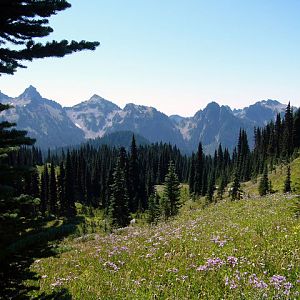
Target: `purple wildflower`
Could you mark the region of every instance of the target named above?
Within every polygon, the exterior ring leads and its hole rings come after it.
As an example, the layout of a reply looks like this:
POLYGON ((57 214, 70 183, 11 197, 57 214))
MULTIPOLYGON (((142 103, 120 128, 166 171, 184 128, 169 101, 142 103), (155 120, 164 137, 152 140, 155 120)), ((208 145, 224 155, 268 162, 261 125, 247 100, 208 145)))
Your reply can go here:
POLYGON ((274 275, 270 278, 270 282, 275 288, 275 289, 279 290, 283 285, 286 281, 286 277, 281 275, 274 275))
POLYGON ((107 267, 116 272, 120 269, 119 268, 115 263, 108 261, 104 263, 103 266, 107 267))
POLYGON ((204 271, 208 270, 219 269, 223 264, 224 266, 224 261, 217 257, 215 258, 211 258, 207 259, 206 263, 203 265, 200 266, 195 270, 200 271, 204 271))
POLYGON ((232 266, 233 267, 235 267, 238 263, 238 258, 237 258, 233 256, 228 256, 227 259, 228 264, 232 266))

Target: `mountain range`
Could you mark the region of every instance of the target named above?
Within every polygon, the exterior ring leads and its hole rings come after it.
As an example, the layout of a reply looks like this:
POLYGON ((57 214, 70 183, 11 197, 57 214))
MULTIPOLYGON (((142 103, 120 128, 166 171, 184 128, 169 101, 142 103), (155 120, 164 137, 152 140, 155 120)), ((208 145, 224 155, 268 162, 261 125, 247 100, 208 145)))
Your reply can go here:
POLYGON ((97 95, 93 95, 90 99, 71 107, 63 107, 56 102, 42 97, 35 87, 30 86, 19 96, 15 98, 6 95, 0 92, 0 103, 12 104, 13 108, 0 113, 0 120, 6 120, 17 123, 17 128, 27 130, 28 135, 37 139, 36 145, 42 148, 52 148, 78 144, 88 139, 92 139, 121 131, 131 131, 142 136, 150 142, 164 142, 175 144, 185 152, 196 151, 199 141, 201 141, 207 153, 212 153, 220 143, 230 149, 236 145, 239 129, 243 128, 247 131, 250 145, 253 139, 253 128, 263 126, 269 121, 275 118, 278 113, 284 113, 286 105, 276 100, 263 100, 242 109, 232 109, 228 106, 220 105, 215 102, 211 102, 202 110, 197 111, 193 117, 182 117, 178 115, 168 116, 154 108, 130 103, 126 105, 123 109, 111 102, 97 95))

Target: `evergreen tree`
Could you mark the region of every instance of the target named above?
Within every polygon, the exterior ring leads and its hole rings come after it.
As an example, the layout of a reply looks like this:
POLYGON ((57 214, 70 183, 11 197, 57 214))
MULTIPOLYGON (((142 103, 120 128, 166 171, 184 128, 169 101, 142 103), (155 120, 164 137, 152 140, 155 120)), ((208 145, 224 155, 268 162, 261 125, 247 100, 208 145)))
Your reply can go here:
POLYGON ((202 180, 202 184, 201 188, 202 186, 201 194, 199 195, 204 196, 207 194, 208 186, 208 171, 209 167, 207 166, 206 166, 204 167, 203 168, 202 180))
POLYGON ((190 160, 190 164, 189 181, 189 189, 191 196, 194 192, 195 180, 195 156, 193 152, 191 159, 190 160))
POLYGON ((294 122, 293 131, 294 129, 293 136, 293 144, 295 148, 300 148, 300 107, 296 112, 294 118, 294 122))
POLYGON ((292 192, 291 191, 291 175, 290 166, 288 166, 287 169, 286 177, 285 179, 283 192, 286 193, 292 192))
POLYGON ((39 188, 39 174, 37 168, 34 168, 33 172, 31 174, 31 180, 30 189, 30 193, 29 195, 33 196, 35 198, 39 198, 40 193, 39 188))
POLYGON ((266 195, 269 191, 269 184, 268 173, 268 169, 269 168, 265 167, 265 170, 263 174, 259 183, 258 191, 259 191, 260 196, 262 196, 266 195))
POLYGON ((159 194, 155 192, 150 195, 148 202, 148 207, 147 222, 151 224, 152 223, 157 223, 160 213, 160 198, 159 194))
POLYGON ((276 158, 280 157, 281 153, 281 149, 282 127, 282 122, 281 118, 280 113, 278 113, 276 118, 274 131, 275 139, 275 154, 276 158))
POLYGON ((59 212, 61 216, 66 216, 67 206, 65 194, 65 171, 63 162, 61 162, 59 168, 59 172, 57 180, 58 184, 58 196, 59 208, 59 212))
POLYGON ((5 46, 0 49, 0 73, 13 74, 17 68, 27 68, 20 62, 25 61, 31 61, 36 58, 53 57, 62 57, 77 51, 88 50, 93 50, 100 44, 97 42, 89 42, 83 41, 79 42, 73 41, 70 44, 67 40, 47 42, 46 44, 36 43, 35 39, 48 36, 53 30, 48 24, 49 17, 72 6, 65 0, 58 1, 54 0, 42 0, 38 1, 26 0, 2 0, 0 3, 0 20, 1 26, 0 45, 5 46), (11 47, 7 47, 9 44, 11 47))
POLYGON ((41 187, 40 192, 41 190, 40 198, 41 202, 40 203, 40 209, 42 213, 43 216, 45 216, 47 211, 48 211, 49 205, 49 176, 47 164, 45 164, 44 167, 43 171, 41 175, 41 187))
POLYGON ((241 194, 240 181, 239 173, 236 171, 234 175, 233 183, 231 188, 230 195, 232 200, 239 200, 241 198, 241 194))
POLYGON ((177 174, 176 173, 174 164, 171 160, 169 163, 168 172, 165 178, 164 187, 164 196, 165 206, 169 208, 169 210, 165 212, 165 217, 168 218, 168 217, 176 215, 178 213, 180 206, 180 185, 177 174))
POLYGON ((130 217, 128 206, 128 199, 127 186, 125 176, 124 168, 122 168, 121 160, 119 156, 113 175, 113 183, 110 188, 111 190, 110 200, 109 213, 109 218, 110 224, 112 228, 124 227, 129 225, 130 217))
POLYGON ((285 112, 284 122, 283 137, 282 156, 285 158, 290 158, 288 157, 292 154, 293 148, 293 115, 292 110, 290 106, 290 104, 289 102, 285 112))
MULTIPOLYGON (((23 182, 30 171, 30 167, 23 165, 10 165, 8 159, 11 154, 15 152, 23 145, 32 145, 35 141, 26 136, 26 131, 21 131, 11 128, 17 124, 4 121, 0 123, 0 217, 1 221, 0 232, 0 252, 5 251, 4 248, 8 243, 12 241, 28 228, 28 224, 32 220, 34 216, 28 214, 29 211, 36 211, 35 208, 38 204, 33 197, 28 196, 20 197, 20 193, 18 193, 18 185, 23 182), (27 207, 27 211, 22 208, 27 207), (23 222, 26 218, 26 223, 23 222)), ((0 103, 0 112, 10 108, 8 105, 4 105, 0 103)))
POLYGON ((223 198, 224 192, 225 192, 225 188, 227 183, 226 184, 226 180, 224 176, 222 176, 220 181, 220 185, 219 185, 217 193, 219 201, 220 200, 224 199, 223 198))
POLYGON ((140 197, 139 189, 140 191, 139 180, 138 158, 137 146, 136 145, 135 137, 133 134, 130 150, 129 166, 128 175, 128 186, 129 204, 129 208, 131 212, 135 212, 140 208, 141 210, 141 204, 142 200, 140 197))
POLYGON ((250 179, 250 149, 248 143, 247 135, 245 130, 240 130, 239 135, 237 150, 237 154, 236 167, 240 175, 240 180, 245 181, 250 179))
POLYGON ((198 146, 198 149, 196 157, 195 170, 194 189, 194 191, 195 195, 199 196, 199 195, 203 194, 203 185, 202 187, 203 179, 203 150, 201 142, 200 142, 198 146))
POLYGON ((92 194, 92 188, 91 175, 87 166, 85 169, 85 177, 84 175, 85 180, 84 184, 85 188, 84 187, 85 193, 84 197, 85 199, 85 203, 88 205, 92 204, 94 208, 95 207, 99 207, 99 203, 95 200, 92 194))
POLYGON ((71 157, 69 150, 68 150, 67 154, 65 170, 64 191, 64 202, 66 206, 64 208, 64 216, 68 217, 72 217, 75 216, 76 212, 75 205, 75 201, 74 196, 75 198, 74 187, 74 173, 72 164, 71 157))
POLYGON ((207 200, 210 204, 213 200, 213 197, 215 189, 215 176, 213 171, 209 179, 207 194, 207 200))
POLYGON ((57 184, 55 171, 55 167, 53 161, 51 163, 50 174, 49 193, 49 203, 50 213, 54 215, 57 215, 57 203, 58 199, 57 192, 57 184))
POLYGON ((25 190, 25 194, 27 194, 35 198, 39 198, 40 197, 39 182, 39 174, 37 169, 35 166, 29 174, 25 179, 25 183, 26 187, 25 190))

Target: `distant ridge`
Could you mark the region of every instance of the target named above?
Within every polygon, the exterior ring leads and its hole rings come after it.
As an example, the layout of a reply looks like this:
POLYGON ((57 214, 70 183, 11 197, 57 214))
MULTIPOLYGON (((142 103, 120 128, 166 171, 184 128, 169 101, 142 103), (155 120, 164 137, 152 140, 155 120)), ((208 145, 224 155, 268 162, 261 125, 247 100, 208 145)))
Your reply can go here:
MULTIPOLYGON (((253 140, 253 128, 264 126, 269 121, 275 118, 278 113, 283 114, 285 110, 286 105, 271 99, 259 101, 242 109, 232 109, 228 106, 220 105, 215 102, 211 102, 202 110, 197 111, 193 117, 182 117, 178 115, 173 115, 169 117, 155 108, 129 103, 122 109, 114 103, 95 94, 89 99, 71 107, 63 107, 56 102, 42 97, 35 87, 29 86, 19 97, 12 98, 0 92, 0 102, 12 104, 14 108, 0 113, 0 119, 5 119, 17 123, 17 127, 28 131, 29 135, 37 139, 37 146, 44 148, 52 148, 80 144, 86 140, 105 137, 108 143, 108 137, 114 140, 117 135, 109 135, 115 132, 133 132, 151 143, 160 141, 176 145, 183 151, 189 153, 196 150, 200 140, 206 152, 212 153, 220 143, 225 147, 232 149, 236 143, 236 139, 240 128, 244 128, 248 134, 250 146, 253 140)), ((118 144, 115 139, 114 143, 118 144)))
POLYGON ((103 145, 107 145, 109 146, 118 148, 122 146, 128 150, 129 150, 131 145, 133 134, 135 137, 135 139, 137 146, 147 145, 151 143, 150 142, 142 136, 131 131, 118 131, 111 133, 107 134, 100 138, 100 137, 93 139, 87 141, 86 144, 88 144, 96 148, 97 148, 103 145))

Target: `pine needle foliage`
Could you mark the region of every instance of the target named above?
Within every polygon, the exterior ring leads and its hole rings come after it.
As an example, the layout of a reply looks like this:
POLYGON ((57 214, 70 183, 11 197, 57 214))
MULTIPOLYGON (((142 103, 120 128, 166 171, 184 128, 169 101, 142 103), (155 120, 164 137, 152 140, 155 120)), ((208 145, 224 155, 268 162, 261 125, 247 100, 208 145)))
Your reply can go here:
POLYGON ((68 42, 67 40, 46 42, 45 44, 37 43, 36 39, 47 37, 54 31, 49 25, 49 18, 59 12, 71 7, 70 3, 64 0, 41 0, 37 1, 33 0, 1 0, 0 5, 0 74, 14 74, 18 68, 26 68, 22 61, 32 61, 33 59, 49 57, 61 57, 74 52, 85 50, 95 50, 99 43, 97 42, 88 42, 83 40, 79 42, 75 41, 68 42))

